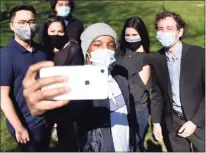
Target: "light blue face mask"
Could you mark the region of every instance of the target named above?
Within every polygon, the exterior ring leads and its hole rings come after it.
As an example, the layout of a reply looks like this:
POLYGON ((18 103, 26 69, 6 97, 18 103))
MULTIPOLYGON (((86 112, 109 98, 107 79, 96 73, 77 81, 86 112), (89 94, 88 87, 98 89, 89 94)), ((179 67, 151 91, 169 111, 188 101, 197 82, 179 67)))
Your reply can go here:
POLYGON ((114 56, 115 52, 111 50, 107 49, 99 49, 101 50, 94 51, 90 53, 90 61, 91 61, 93 65, 98 66, 106 66, 108 69, 109 65, 110 65, 117 60, 115 58, 114 56))
POLYGON ((62 6, 64 7, 59 7, 56 9, 57 13, 57 15, 63 17, 67 17, 70 13, 71 10, 70 7, 66 7, 62 6))
POLYGON ((174 45, 178 41, 178 37, 176 40, 176 33, 178 32, 166 32, 158 31, 156 37, 162 45, 162 46, 166 47, 170 47, 174 45))
POLYGON ((131 43, 136 42, 140 42, 141 41, 141 37, 139 36, 132 37, 134 36, 130 37, 131 36, 125 36, 125 41, 131 43))

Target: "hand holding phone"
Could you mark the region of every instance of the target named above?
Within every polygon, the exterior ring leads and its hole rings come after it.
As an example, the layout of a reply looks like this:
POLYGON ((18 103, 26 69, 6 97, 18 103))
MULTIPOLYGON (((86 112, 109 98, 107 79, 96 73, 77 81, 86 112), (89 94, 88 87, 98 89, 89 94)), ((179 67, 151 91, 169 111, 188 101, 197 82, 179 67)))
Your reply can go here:
POLYGON ((65 94, 53 97, 49 100, 87 100, 100 99, 104 99, 108 98, 108 70, 106 67, 94 66, 90 65, 87 65, 83 66, 57 66, 45 68, 40 69, 40 78, 42 78, 52 76, 67 76, 69 79, 69 81, 65 83, 59 83, 50 85, 43 88, 41 90, 56 88, 64 86, 68 86, 71 90, 70 92, 65 94))

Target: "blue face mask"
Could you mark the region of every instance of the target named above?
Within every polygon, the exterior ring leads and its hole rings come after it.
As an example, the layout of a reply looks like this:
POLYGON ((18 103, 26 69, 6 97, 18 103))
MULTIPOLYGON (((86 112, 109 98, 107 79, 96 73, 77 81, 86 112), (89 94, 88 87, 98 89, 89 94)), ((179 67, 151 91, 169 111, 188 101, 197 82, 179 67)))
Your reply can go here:
POLYGON ((176 38, 176 36, 177 32, 166 32, 158 31, 156 37, 162 45, 162 46, 166 47, 170 47, 174 45, 175 43, 176 45, 176 41, 177 42, 179 38, 176 38))
POLYGON ((91 61, 93 65, 98 66, 98 65, 101 66, 106 66, 108 69, 109 65, 110 65, 117 60, 115 58, 114 56, 115 52, 111 50, 107 49, 99 49, 101 50, 94 51, 90 53, 90 61, 91 61))
POLYGON ((70 7, 66 7, 62 6, 64 7, 59 7, 56 9, 57 13, 57 15, 63 17, 67 17, 70 13, 71 10, 70 7))
POLYGON ((141 37, 139 36, 132 37, 134 36, 130 37, 131 36, 125 36, 125 41, 129 43, 138 42, 139 42, 141 41, 141 37))

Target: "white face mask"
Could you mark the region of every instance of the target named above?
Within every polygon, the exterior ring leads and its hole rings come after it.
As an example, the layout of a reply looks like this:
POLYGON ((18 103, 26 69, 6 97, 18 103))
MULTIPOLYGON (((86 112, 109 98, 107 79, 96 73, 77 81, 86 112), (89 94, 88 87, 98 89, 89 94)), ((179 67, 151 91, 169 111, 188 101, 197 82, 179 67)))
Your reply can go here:
POLYGON ((92 64, 96 66, 106 66, 108 69, 109 65, 110 65, 117 60, 115 58, 114 56, 115 52, 111 50, 107 49, 100 49, 95 51, 94 51, 90 53, 90 59, 89 59, 92 64))
POLYGON ((128 36, 125 36, 125 41, 130 43, 137 42, 141 41, 141 37, 139 36, 132 37, 128 36))
POLYGON ((70 7, 66 7, 62 6, 63 7, 59 7, 55 10, 57 11, 57 15, 63 17, 67 17, 70 13, 71 10, 70 7))
POLYGON ((176 38, 176 35, 178 31, 176 32, 166 32, 158 31, 156 37, 158 40, 162 45, 162 46, 166 47, 170 47, 174 45, 175 43, 176 45, 176 43, 179 39, 180 38, 176 38))

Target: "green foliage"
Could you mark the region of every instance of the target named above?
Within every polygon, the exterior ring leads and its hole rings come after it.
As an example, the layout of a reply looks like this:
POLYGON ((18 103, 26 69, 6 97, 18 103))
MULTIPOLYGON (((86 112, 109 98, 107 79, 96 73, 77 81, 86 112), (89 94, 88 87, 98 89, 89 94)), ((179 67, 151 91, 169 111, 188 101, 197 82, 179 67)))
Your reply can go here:
MULTIPOLYGON (((105 22, 111 25, 117 32, 119 36, 125 20, 129 17, 133 16, 137 16, 141 17, 144 21, 148 29, 150 37, 151 43, 151 51, 159 50, 160 46, 155 37, 156 33, 153 24, 155 14, 160 11, 164 9, 177 12, 182 15, 183 19, 185 19, 187 26, 186 32, 183 41, 185 42, 204 47, 204 1, 119 1, 111 0, 107 1, 101 0, 88 0, 86 1, 80 0, 76 2, 76 10, 73 15, 78 18, 83 22, 85 27, 93 23, 98 22, 105 22)), ((49 2, 31 1, 22 0, 16 1, 10 1, 3 0, 1 3, 1 18, 0 22, 1 30, 1 46, 6 45, 12 36, 11 32, 9 28, 9 22, 8 18, 9 10, 14 6, 20 4, 29 4, 35 7, 37 11, 37 19, 39 24, 42 20, 47 18, 48 15, 51 10, 49 2)))
POLYGON ((5 122, 5 118, 2 112, 1 113, 1 119, 0 124, 1 122, 0 126, 1 124, 0 131, 0 151, 3 152, 8 152, 19 151, 17 147, 16 143, 12 137, 8 134, 8 132, 5 122))

